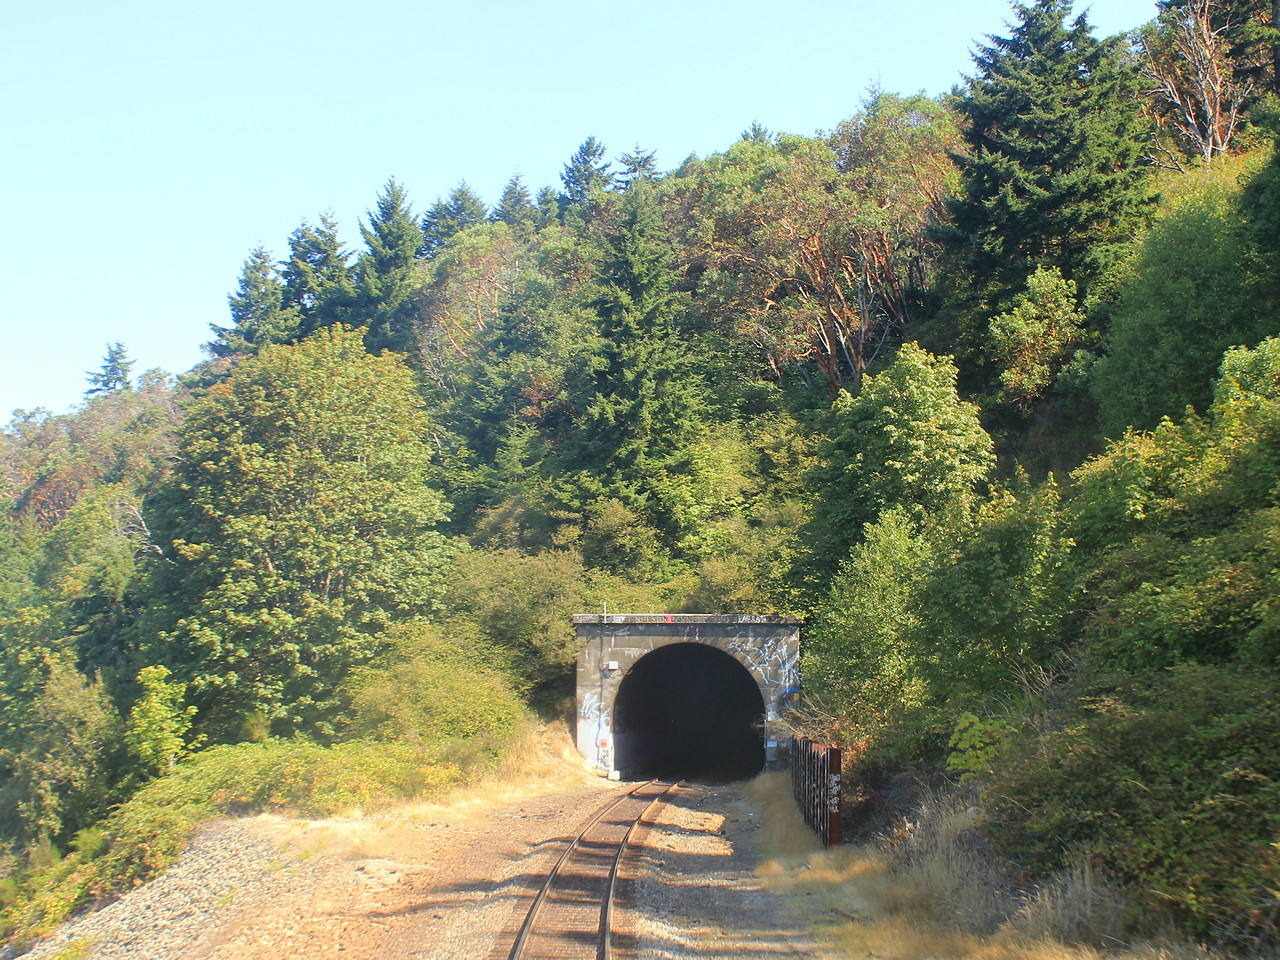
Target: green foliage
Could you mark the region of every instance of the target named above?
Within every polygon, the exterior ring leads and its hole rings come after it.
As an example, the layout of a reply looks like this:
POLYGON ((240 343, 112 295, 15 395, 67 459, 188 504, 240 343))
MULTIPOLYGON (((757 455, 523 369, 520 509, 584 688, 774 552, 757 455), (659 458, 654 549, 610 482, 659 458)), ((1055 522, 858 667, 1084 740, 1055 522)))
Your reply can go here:
POLYGON ((1014 299, 1011 310, 992 318, 989 334, 991 351, 1001 366, 1000 383, 1007 397, 1018 406, 1025 408, 1046 393, 1084 336, 1085 319, 1076 303, 1076 284, 1064 279, 1056 269, 1040 267, 1028 278, 1026 291, 1014 299))
POLYGON ((464 180, 449 195, 447 199, 438 200, 424 215, 421 222, 422 240, 416 256, 426 259, 434 258, 455 236, 470 227, 485 221, 488 215, 487 207, 464 180))
POLYGON ((1147 126, 1141 114, 1140 79, 1119 37, 1098 41, 1083 14, 1068 25, 1071 0, 1039 0, 1030 4, 1014 3, 1016 19, 1009 37, 994 37, 976 53, 977 74, 956 104, 968 149, 958 160, 963 188, 950 205, 951 223, 937 233, 955 255, 951 278, 953 307, 960 325, 950 338, 968 360, 985 351, 985 320, 1009 309, 1009 299, 1023 291, 1036 268, 1052 268, 1078 286, 1081 299, 1089 298, 1092 282, 1115 257, 1133 227, 1142 220, 1148 197, 1142 157, 1147 144, 1147 126))
POLYGON ((128 355, 122 343, 118 341, 108 345, 101 368, 98 372, 89 374, 89 387, 85 395, 93 395, 131 389, 131 372, 134 362, 128 355))
POLYGON ((991 773, 993 761, 1008 747, 1016 731, 1013 725, 1007 720, 1000 718, 985 720, 965 710, 960 715, 948 744, 950 752, 945 765, 948 770, 961 772, 961 780, 970 780, 977 776, 991 773))
POLYGON ((339 708, 333 693, 350 667, 368 661, 379 649, 378 636, 392 619, 429 611, 437 594, 445 543, 433 527, 445 516, 442 500, 425 482, 430 470, 429 428, 409 373, 394 355, 367 355, 356 332, 329 326, 296 345, 270 347, 237 363, 229 378, 194 403, 183 429, 182 456, 166 494, 164 563, 156 565, 157 589, 169 608, 157 611, 155 625, 165 629, 161 642, 147 641, 143 661, 167 663, 200 709, 202 729, 219 737, 233 736, 248 715, 261 712, 276 730, 327 731, 339 708))
POLYGON ((912 750, 912 744, 886 744, 887 735, 900 733, 904 718, 928 704, 924 665, 911 643, 920 623, 916 593, 933 564, 933 545, 919 531, 903 509, 888 510, 870 525, 832 581, 829 595, 816 611, 805 638, 802 666, 808 696, 837 718, 842 739, 850 743, 857 741, 863 752, 869 748, 912 750))
POLYGON ((126 483, 101 485, 81 495, 45 542, 40 577, 44 599, 58 619, 67 651, 73 654, 79 667, 87 672, 101 671, 110 682, 130 680, 128 631, 143 601, 143 557, 156 555, 143 514, 141 499, 126 483))
POLYGON ((266 249, 260 245, 246 258, 237 292, 228 298, 233 327, 227 328, 211 325, 216 338, 205 347, 214 358, 228 358, 252 353, 268 344, 288 342, 296 333, 299 320, 297 312, 285 303, 286 288, 276 264, 266 249))
POLYGON ((125 483, 137 497, 168 473, 176 444, 176 425, 180 418, 170 380, 158 371, 149 371, 138 378, 137 388, 91 396, 72 413, 56 415, 44 410, 17 413, 4 431, 3 462, 8 483, 5 500, 15 519, 31 518, 45 531, 59 524, 82 493, 102 483, 125 483))
POLYGON ((566 709, 577 642, 569 615, 591 609, 810 614, 803 655, 806 692, 863 758, 923 761, 1009 786, 1032 813, 1010 844, 1045 869, 1093 855, 1135 882, 1150 874, 1197 931, 1254 928, 1240 904, 1274 908, 1274 770, 1254 754, 1274 724, 1274 670, 1280 663, 1280 345, 1227 351, 1216 388, 1208 379, 1224 350, 1276 331, 1276 160, 1240 191, 1234 180, 1260 160, 1218 157, 1212 170, 1164 178, 1160 219, 1129 245, 1146 209, 1145 131, 1131 60, 1119 39, 1099 41, 1063 0, 1017 5, 1011 34, 982 46, 969 90, 943 99, 875 92, 828 137, 778 136, 756 125, 726 151, 659 175, 652 152, 625 153, 616 178, 599 142, 587 140, 564 170, 563 193, 511 180, 493 212, 464 183, 419 218, 393 179, 360 229, 365 247, 353 264, 330 217, 294 231, 284 264, 253 250, 207 363, 191 379, 185 426, 167 381, 152 372, 131 383, 124 356, 72 414, 19 413, 0 439, 0 818, 32 854, 5 916, 24 936, 47 927, 90 894, 129 884, 168 863, 195 822, 218 811, 295 807, 320 813, 431 792, 461 776, 441 758, 492 760, 530 705, 545 714, 566 709), (992 489, 993 444, 1069 469, 1096 438, 1088 381, 1115 441, 1065 488, 1028 482, 1011 460, 992 489), (1038 701, 1036 684, 1096 668, 1142 672, 1187 661, 1251 665, 1258 677, 1180 667, 1168 677, 1117 680, 1120 691, 1055 687, 1038 701), (1241 803, 1266 821, 1247 838, 1244 879, 1216 877, 1241 803), (923 322, 962 360, 931 354, 911 341, 923 322), (274 733, 334 740, 343 734, 374 738, 330 748, 271 740, 274 733), (194 732, 251 743, 186 755, 194 732), (1179 747, 1161 747, 1158 734, 1176 706, 1200 726, 1170 725, 1179 747), (987 429, 956 383, 983 393, 987 429), (1073 713, 1071 696, 1093 697, 1097 710, 1073 713), (954 257, 939 284, 940 240, 954 257), (1172 423, 1188 402, 1204 412, 1172 423))
POLYGON ((1265 950, 1280 942, 1277 908, 1280 868, 1272 847, 1280 829, 1280 701, 1273 676, 1201 666, 1184 667, 1082 692, 1084 708, 1070 724, 1035 738, 1000 764, 986 795, 998 821, 991 838, 1005 852, 1040 871, 1053 871, 1083 857, 1095 861, 1129 884, 1133 895, 1155 909, 1172 909, 1187 932, 1265 950))
POLYGON ((948 514, 923 522, 900 507, 887 511, 869 526, 835 577, 807 635, 803 668, 808 692, 824 710, 835 715, 842 735, 864 755, 934 759, 964 712, 1016 712, 1019 685, 1055 659, 1062 649, 1074 580, 1068 562, 1073 542, 1064 536, 1058 489, 1051 483, 1037 489, 1023 483, 1012 489, 996 489, 985 499, 967 508, 957 504, 948 514))
POLYGON ((766 360, 776 376, 794 367, 807 379, 812 364, 831 395, 844 386, 857 391, 862 376, 886 342, 897 343, 924 295, 921 285, 928 266, 926 229, 939 215, 952 184, 949 150, 957 135, 949 114, 934 100, 874 94, 858 116, 843 124, 828 142, 807 137, 777 137, 758 131, 704 162, 687 164, 663 189, 684 210, 683 241, 698 260, 698 306, 726 333, 738 338, 766 360))
POLYGON ((503 665, 503 655, 486 644, 418 622, 399 624, 388 636, 389 653, 374 666, 357 669, 346 684, 352 704, 352 728, 358 735, 390 742, 415 743, 436 749, 465 740, 483 744, 492 752, 506 744, 526 712, 503 665))
POLYGON ((444 628, 465 638, 475 637, 500 652, 501 659, 534 691, 537 699, 550 692, 565 696, 564 685, 577 655, 577 638, 570 617, 595 605, 588 593, 588 576, 580 555, 574 550, 549 550, 528 555, 509 548, 462 550, 451 566, 441 602, 444 628))
POLYGON ((493 209, 492 219, 502 222, 513 228, 531 226, 536 216, 536 210, 529 190, 520 174, 515 174, 505 185, 497 206, 493 209))
POLYGON ((618 205, 617 220, 605 237, 598 296, 591 304, 596 312, 600 346, 569 398, 574 413, 573 428, 553 466, 562 477, 559 485, 563 509, 582 526, 582 547, 587 562, 615 570, 663 564, 659 536, 669 544, 680 541, 692 517, 676 503, 669 478, 696 475, 698 464, 691 455, 694 436, 707 416, 701 379, 675 338, 685 299, 676 288, 669 244, 652 191, 639 183, 624 194, 618 205))
POLYGON ((1068 563, 1074 544, 1065 533, 1058 488, 1051 480, 1036 489, 1021 481, 1011 489, 997 488, 968 515, 955 516, 938 527, 933 567, 920 586, 918 597, 919 624, 912 640, 924 664, 934 697, 960 706, 1005 702, 1015 694, 1019 682, 1053 661, 1064 645, 1065 621, 1071 607, 1074 580, 1068 563))
POLYGON ((118 763, 116 752, 121 730, 120 718, 99 681, 87 681, 76 669, 62 662, 54 661, 48 664, 46 680, 19 730, 20 744, 0 750, 0 763, 8 770, 0 794, 4 833, 31 841, 39 838, 60 843, 103 814, 114 799, 113 774, 118 763))
POLYGON ((439 393, 446 394, 466 388, 484 365, 495 327, 500 323, 502 310, 509 305, 529 270, 520 263, 529 252, 518 241, 512 228, 501 222, 479 224, 452 236, 447 246, 433 254, 429 284, 423 292, 423 321, 414 328, 418 362, 439 393))
POLYGON ((821 538, 818 555, 825 564, 835 564, 862 535, 862 528, 890 508, 899 507, 914 519, 923 519, 972 494, 978 482, 987 476, 994 462, 991 440, 979 423, 976 406, 959 399, 956 390, 956 369, 949 358, 936 357, 912 343, 907 343, 884 371, 867 379, 857 397, 842 393, 832 406, 826 441, 820 452, 820 466, 813 471, 813 487, 820 498, 815 536, 821 538))
POLYGON ((366 328, 366 344, 372 350, 394 349, 403 350, 410 345, 411 331, 418 313, 415 295, 421 283, 414 264, 423 242, 423 233, 403 187, 392 178, 379 195, 376 208, 360 228, 367 250, 359 256, 353 270, 354 288, 351 321, 366 328))
POLYGON ((1161 207, 1157 221, 1135 249, 1124 280, 1119 284, 1104 356, 1095 367, 1093 388, 1106 434, 1117 437, 1127 426, 1150 429, 1164 416, 1180 416, 1188 405, 1205 411, 1213 395, 1209 375, 1229 346, 1255 346, 1262 338, 1280 331, 1280 318, 1265 306, 1262 263, 1242 228, 1236 204, 1238 164, 1219 164, 1210 171, 1186 175, 1195 184, 1161 207))
POLYGON ((153 775, 170 769, 189 749, 187 738, 195 708, 179 706, 185 694, 183 685, 169 682, 170 671, 163 665, 144 667, 136 677, 143 693, 130 710, 124 733, 124 744, 142 772, 153 775))
MULTIPOLYGON (((1274 95, 1280 93, 1280 12, 1267 0, 1216 0, 1209 9, 1210 25, 1226 48, 1230 69, 1236 80, 1253 86, 1256 93, 1265 97, 1264 91, 1274 95)), ((1158 0, 1157 7, 1163 14, 1189 6, 1186 0, 1158 0)))
POLYGON ((1280 340, 1270 339, 1254 350, 1236 349, 1227 352, 1208 421, 1192 416, 1179 425, 1166 421, 1150 433, 1130 433, 1079 471, 1075 526, 1092 559, 1087 579, 1091 607, 1084 627, 1091 654, 1102 662, 1140 670, 1184 661, 1223 662, 1242 660, 1274 669, 1280 661, 1280 618, 1276 601, 1280 515, 1276 499, 1280 477, 1280 340))
POLYGON ((355 809, 368 810, 411 799, 436 797, 462 780, 461 772, 417 744, 353 742, 327 748, 303 742, 273 741, 211 748, 177 765, 171 774, 152 781, 102 821, 101 831, 109 840, 103 847, 91 842, 53 863, 33 864, 21 881, 15 900, 0 913, 0 935, 19 945, 51 931, 66 916, 92 899, 124 891, 164 869, 175 860, 198 825, 213 816, 261 810, 297 812, 304 815, 325 816, 355 809))
POLYGON ((350 313, 355 295, 355 288, 348 264, 349 255, 338 237, 338 224, 331 218, 322 214, 318 227, 305 222, 291 234, 289 242, 290 256, 283 266, 282 275, 285 286, 285 301, 299 313, 298 334, 304 336, 323 326, 338 322, 356 322, 350 313))
POLYGON ((1242 193, 1240 200, 1241 213, 1246 223, 1250 239, 1262 249, 1270 259, 1273 274, 1276 262, 1280 262, 1280 150, 1273 145, 1269 162, 1252 177, 1242 193))
POLYGON ((561 176, 563 191, 558 200, 562 219, 568 210, 576 207, 580 208, 597 193, 607 189, 612 183, 611 165, 605 158, 606 146, 594 137, 588 137, 578 148, 563 169, 561 176))

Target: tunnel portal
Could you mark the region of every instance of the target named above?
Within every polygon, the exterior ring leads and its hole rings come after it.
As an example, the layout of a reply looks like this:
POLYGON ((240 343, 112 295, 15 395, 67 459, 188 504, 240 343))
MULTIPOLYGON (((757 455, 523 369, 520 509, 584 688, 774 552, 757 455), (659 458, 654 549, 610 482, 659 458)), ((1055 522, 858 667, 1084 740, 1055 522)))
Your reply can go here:
POLYGON ((782 618, 742 615, 682 614, 577 615, 573 618, 580 642, 577 669, 577 748, 601 775, 617 778, 665 776, 722 780, 751 776, 775 759, 777 739, 784 735, 781 715, 798 693, 799 622, 782 618))
POLYGON ((615 703, 614 737, 617 769, 623 779, 682 779, 720 782, 752 777, 764 767, 764 704, 760 690, 750 673, 728 654, 701 643, 678 643, 659 648, 638 660, 621 682, 615 703))

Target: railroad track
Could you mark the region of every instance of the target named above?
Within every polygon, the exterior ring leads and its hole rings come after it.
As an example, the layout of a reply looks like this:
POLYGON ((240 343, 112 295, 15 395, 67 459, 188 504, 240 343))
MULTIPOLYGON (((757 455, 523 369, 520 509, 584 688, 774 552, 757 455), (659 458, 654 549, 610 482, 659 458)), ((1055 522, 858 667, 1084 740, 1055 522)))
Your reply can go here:
POLYGON ((606 960, 612 956, 613 905, 619 870, 635 830, 678 784, 667 781, 652 781, 638 786, 602 807, 575 837, 546 876, 508 950, 503 943, 491 956, 496 960, 565 960, 569 958, 592 958, 606 960))

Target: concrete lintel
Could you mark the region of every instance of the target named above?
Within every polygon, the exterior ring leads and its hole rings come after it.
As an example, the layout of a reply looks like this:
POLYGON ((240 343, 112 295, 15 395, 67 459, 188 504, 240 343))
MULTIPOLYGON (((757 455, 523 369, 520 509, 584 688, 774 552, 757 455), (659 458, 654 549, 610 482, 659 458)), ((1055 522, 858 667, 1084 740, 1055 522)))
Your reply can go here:
POLYGON ((747 615, 688 614, 581 614, 572 616, 572 622, 577 625, 608 624, 725 624, 800 626, 802 622, 793 618, 747 615))

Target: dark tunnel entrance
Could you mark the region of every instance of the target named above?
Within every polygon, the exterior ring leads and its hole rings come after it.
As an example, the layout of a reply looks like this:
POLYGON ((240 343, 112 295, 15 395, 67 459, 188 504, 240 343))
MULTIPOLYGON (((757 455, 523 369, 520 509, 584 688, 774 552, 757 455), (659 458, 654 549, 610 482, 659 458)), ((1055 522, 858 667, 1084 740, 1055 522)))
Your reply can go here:
POLYGON ((751 674, 733 656, 705 644, 679 643, 660 647, 637 661, 621 681, 614 707, 615 765, 624 779, 671 778, 721 782, 755 776, 763 767, 765 757, 763 739, 764 704, 760 689, 751 674))

